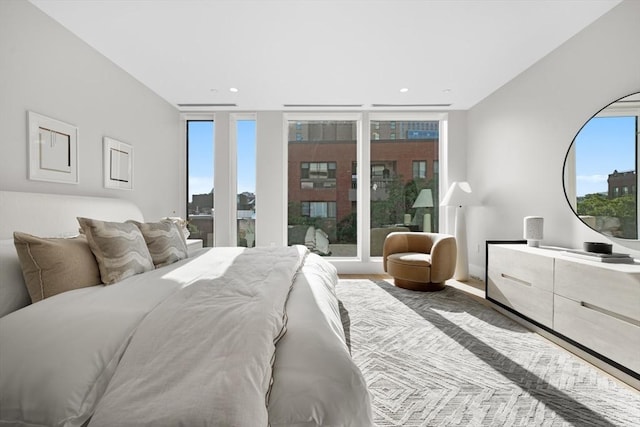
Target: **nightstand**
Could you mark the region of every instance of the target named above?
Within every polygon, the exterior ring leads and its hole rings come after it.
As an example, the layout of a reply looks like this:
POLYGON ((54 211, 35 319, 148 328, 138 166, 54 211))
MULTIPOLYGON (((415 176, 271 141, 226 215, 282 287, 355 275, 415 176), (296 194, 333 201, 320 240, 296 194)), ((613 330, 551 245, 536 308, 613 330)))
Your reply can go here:
POLYGON ((196 252, 202 248, 203 248, 203 241, 200 239, 187 239, 186 241, 188 253, 189 258, 190 257, 196 252))

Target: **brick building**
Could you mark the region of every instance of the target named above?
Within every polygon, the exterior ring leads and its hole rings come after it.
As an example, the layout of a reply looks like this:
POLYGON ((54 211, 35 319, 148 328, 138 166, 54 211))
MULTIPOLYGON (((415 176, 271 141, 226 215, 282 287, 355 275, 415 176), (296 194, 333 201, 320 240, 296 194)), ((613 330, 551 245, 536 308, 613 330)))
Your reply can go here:
MULTIPOLYGON (((357 151, 356 144, 357 130, 355 122, 293 122, 289 123, 288 192, 290 215, 298 212, 301 217, 322 218, 330 236, 334 237, 331 228, 356 211, 357 165, 357 151)), ((371 123, 371 148, 370 165, 372 206, 398 197, 403 198, 402 204, 386 222, 402 223, 405 213, 415 213, 409 211, 417 193, 406 195, 405 185, 413 181, 417 183, 417 191, 427 186, 434 191, 434 202, 437 207, 438 141, 439 134, 437 121, 407 122, 382 121, 371 123)))
POLYGON ((616 170, 608 176, 608 197, 611 199, 628 194, 636 194, 636 171, 619 172, 616 170))

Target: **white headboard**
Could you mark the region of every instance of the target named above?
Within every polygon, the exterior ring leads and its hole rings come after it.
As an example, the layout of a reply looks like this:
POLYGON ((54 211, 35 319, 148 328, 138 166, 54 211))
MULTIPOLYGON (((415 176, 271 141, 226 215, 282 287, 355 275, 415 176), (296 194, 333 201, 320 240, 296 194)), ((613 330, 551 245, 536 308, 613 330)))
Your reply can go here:
POLYGON ((124 221, 130 219, 143 222, 143 215, 139 208, 131 202, 123 199, 79 196, 5 191, 0 191, 0 239, 13 239, 13 231, 20 231, 43 237, 65 237, 78 234, 79 225, 75 217, 79 216, 109 221, 124 221))

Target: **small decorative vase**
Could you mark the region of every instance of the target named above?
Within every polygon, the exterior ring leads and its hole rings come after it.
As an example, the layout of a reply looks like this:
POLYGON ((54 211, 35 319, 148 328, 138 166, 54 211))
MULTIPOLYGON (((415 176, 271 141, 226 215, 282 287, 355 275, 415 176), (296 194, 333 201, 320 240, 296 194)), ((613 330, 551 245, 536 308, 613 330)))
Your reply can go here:
POLYGON ((523 236, 527 241, 527 245, 533 247, 539 247, 540 242, 543 238, 543 217, 537 216, 528 216, 524 217, 523 224, 523 236))

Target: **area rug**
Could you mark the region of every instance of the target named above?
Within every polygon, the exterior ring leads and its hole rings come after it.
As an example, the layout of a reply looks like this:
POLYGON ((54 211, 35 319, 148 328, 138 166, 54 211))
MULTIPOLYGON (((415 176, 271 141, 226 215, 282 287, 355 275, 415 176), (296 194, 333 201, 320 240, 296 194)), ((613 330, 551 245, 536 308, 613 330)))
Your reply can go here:
POLYGON ((581 359, 562 349, 497 312, 473 299, 464 292, 448 286, 442 292, 424 293, 400 289, 385 281, 357 280, 340 280, 336 290, 341 303, 343 322, 353 358, 365 376, 372 396, 375 421, 377 426, 640 426, 640 392, 619 382, 581 359))

